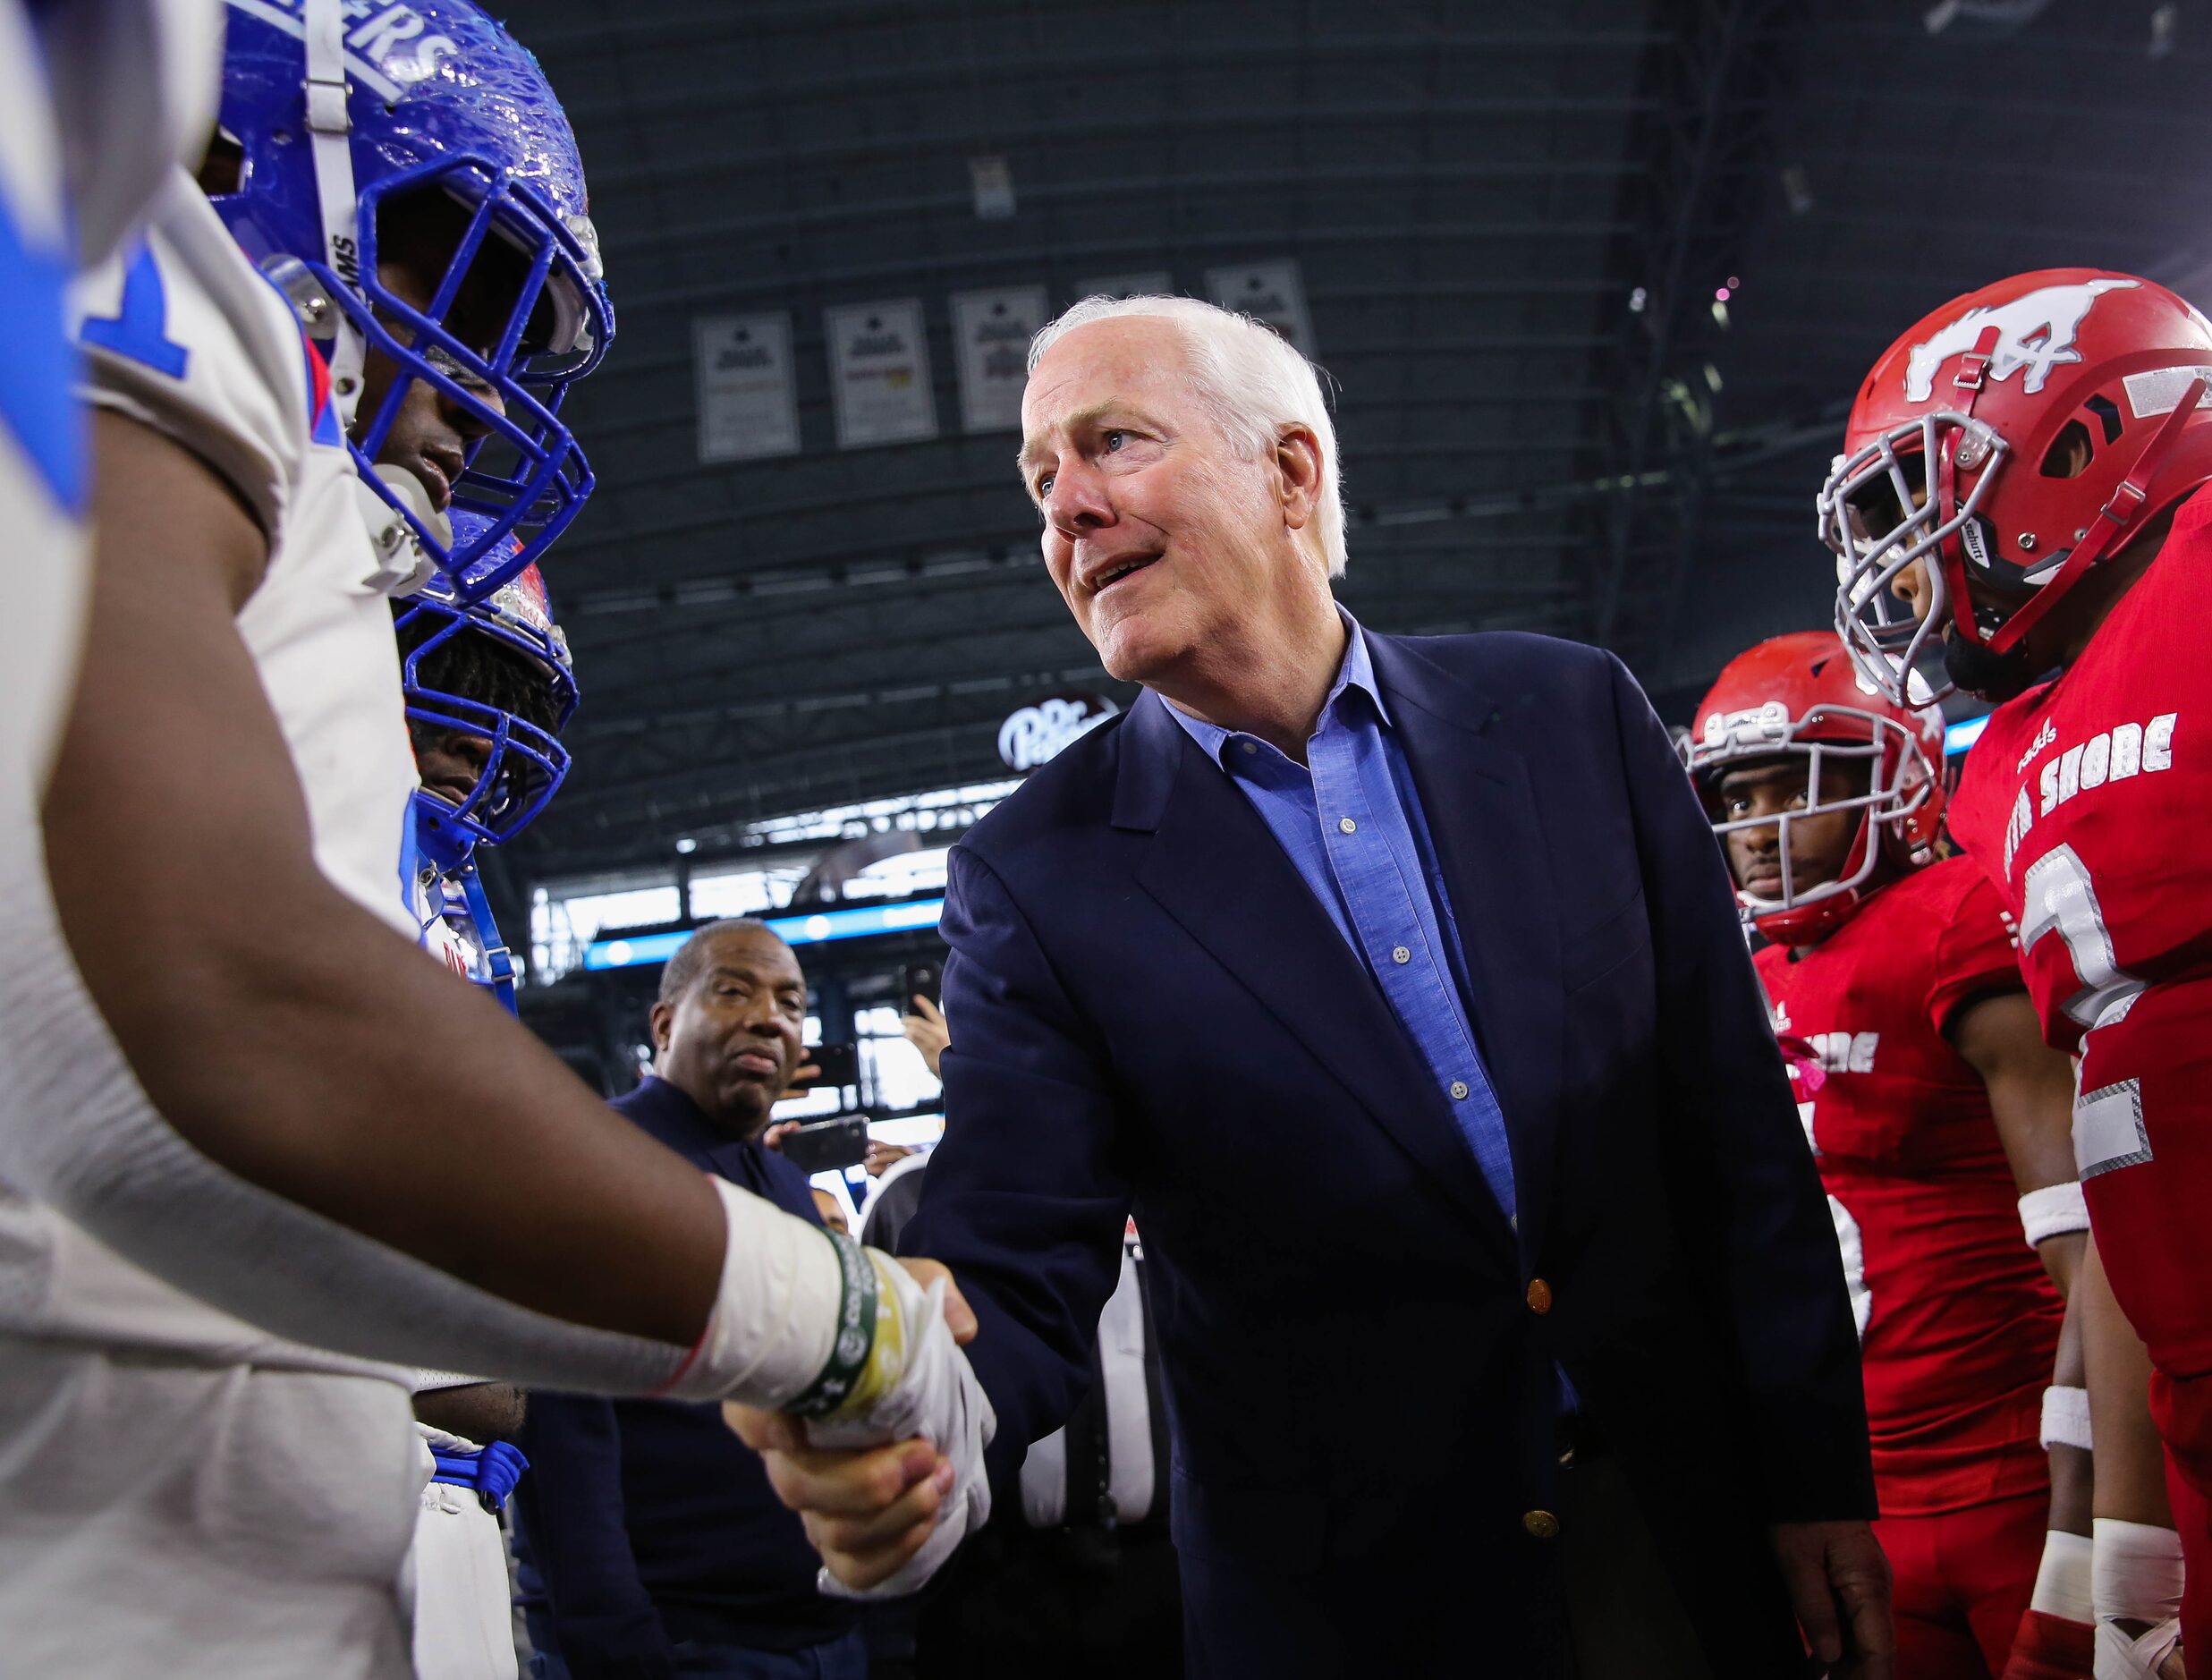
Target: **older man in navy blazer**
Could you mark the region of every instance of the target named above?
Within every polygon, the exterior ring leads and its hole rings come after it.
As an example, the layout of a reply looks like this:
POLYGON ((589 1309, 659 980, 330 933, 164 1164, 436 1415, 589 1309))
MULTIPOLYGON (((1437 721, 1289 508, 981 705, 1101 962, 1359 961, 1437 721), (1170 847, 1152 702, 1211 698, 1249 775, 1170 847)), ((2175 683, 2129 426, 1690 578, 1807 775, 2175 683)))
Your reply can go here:
MULTIPOLYGON (((1076 1402, 1131 1207, 1147 1238, 1174 1440, 1173 1527, 1183 1560, 1191 1673, 1263 1678, 1370 1675, 1456 1648, 1469 1674, 1632 1680, 1890 1674, 1886 1568, 1877 1549, 1855 1337, 1831 1223, 1705 819, 1642 693, 1607 653, 1521 634, 1406 639, 1366 632, 1331 598, 1344 546, 1333 432, 1311 369, 1264 327, 1193 301, 1081 304, 1039 337, 1024 403, 1023 471, 1042 517, 1046 567, 1110 672, 1147 690, 1123 717, 1072 745, 953 848, 945 917, 948 1133, 903 1246, 946 1263, 982 1325, 969 1350, 1010 1451, 1055 1427, 1076 1402), (1225 1218, 1223 1184, 1268 1218, 1225 1218)), ((861 1584, 887 1574, 920 1541, 923 1464, 809 1452, 754 1429, 833 1570, 861 1584)))

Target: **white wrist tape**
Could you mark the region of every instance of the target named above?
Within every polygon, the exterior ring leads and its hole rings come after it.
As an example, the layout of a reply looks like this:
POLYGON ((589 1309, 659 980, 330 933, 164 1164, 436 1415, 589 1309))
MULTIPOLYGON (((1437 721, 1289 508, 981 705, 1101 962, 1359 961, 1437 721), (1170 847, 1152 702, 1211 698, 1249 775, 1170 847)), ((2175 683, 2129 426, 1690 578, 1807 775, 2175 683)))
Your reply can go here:
POLYGON ((2064 1531, 2048 1531, 2030 1608, 2042 1614, 2085 1626, 2095 1623, 2093 1577, 2093 1548, 2091 1539, 2064 1531))
POLYGON ((2062 1445, 2090 1452, 2093 1448, 2089 1395, 2085 1387, 2053 1385, 2044 1391, 2039 1440, 2044 1448, 2062 1445))
POLYGON ((852 1599, 892 1598, 911 1594, 924 1586, 967 1535, 984 1526, 992 1503, 983 1453, 996 1431, 995 1412, 944 1319, 945 1283, 939 1280, 925 1292, 912 1275, 891 1258, 868 1250, 884 1285, 877 1312, 898 1312, 903 1336, 904 1362, 895 1384, 864 1414, 852 1420, 808 1421, 809 1443, 823 1447, 864 1447, 920 1436, 953 1463, 955 1481, 939 1506, 936 1525, 917 1553, 892 1577, 867 1591, 851 1588, 824 1569, 818 1579, 818 1590, 827 1596, 852 1599))
POLYGON ((719 1294, 708 1327, 682 1370, 662 1393, 678 1399, 732 1398, 766 1408, 777 1408, 802 1395, 828 1362, 837 1334, 843 1279, 836 1251, 821 1229, 718 1177, 713 1179, 726 1217, 725 1251, 719 1294))
POLYGON ((2175 1530, 2099 1517, 2093 1523, 2092 1593, 2097 1616, 2095 1673, 2098 1680, 2155 1680, 2160 1666, 2180 1642, 2178 1615, 2182 1591, 2183 1567, 2180 1540, 2175 1530), (2115 1624, 2123 1622, 2148 1624, 2148 1631, 2133 1638, 2115 1624))
POLYGON ((2051 1237, 2089 1230, 2090 1224, 2081 1184, 2078 1181, 2057 1184, 2030 1191, 2018 1199, 2018 1209, 2026 1242, 2032 1249, 2051 1237))

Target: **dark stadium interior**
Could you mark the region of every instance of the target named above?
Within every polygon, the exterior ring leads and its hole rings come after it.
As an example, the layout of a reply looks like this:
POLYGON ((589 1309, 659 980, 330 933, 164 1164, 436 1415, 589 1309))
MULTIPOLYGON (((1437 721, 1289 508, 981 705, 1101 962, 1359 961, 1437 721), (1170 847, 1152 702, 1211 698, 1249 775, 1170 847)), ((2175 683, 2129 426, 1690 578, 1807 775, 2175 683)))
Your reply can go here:
POLYGON ((1032 0, 822 0, 724 7, 538 0, 513 20, 565 95, 589 168, 620 338, 568 408, 600 481, 552 578, 586 698, 568 736, 575 771, 546 816, 489 868, 513 924, 535 885, 606 892, 762 855, 761 819, 999 778, 998 723, 1039 694, 1114 691, 1042 574, 1007 431, 963 430, 947 299, 966 288, 1038 284, 1057 310, 1092 276, 1156 272, 1196 295, 1217 265, 1291 259, 1301 275, 1318 359, 1335 382, 1352 532, 1343 600, 1370 626, 1401 632, 1527 628, 1615 649, 1676 723, 1729 653, 1762 635, 1824 623, 1832 596, 1810 511, 1856 377, 1904 321, 1993 275, 2067 262, 2120 267, 2191 290, 2212 267, 2212 243, 2189 237, 2208 35, 2146 0, 1822 6, 1768 0, 1549 0, 1545 4, 1173 4, 1122 7, 1114 48, 1076 44, 1063 8, 1032 0), (778 459, 700 463, 692 331, 697 317, 788 310, 801 447, 778 459), (934 440, 840 450, 827 383, 825 310, 885 298, 920 300, 935 389, 934 440), (975 158, 1005 161, 1013 214, 979 215, 975 158), (1964 239, 1909 240, 1932 216, 1964 239))

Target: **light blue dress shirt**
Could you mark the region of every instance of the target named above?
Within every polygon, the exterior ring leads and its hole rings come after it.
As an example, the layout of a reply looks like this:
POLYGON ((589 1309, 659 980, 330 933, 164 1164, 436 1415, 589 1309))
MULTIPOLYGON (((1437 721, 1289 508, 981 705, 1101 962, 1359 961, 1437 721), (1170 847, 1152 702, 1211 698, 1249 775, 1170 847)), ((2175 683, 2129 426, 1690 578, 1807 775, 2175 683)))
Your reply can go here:
POLYGON ((1360 625, 1339 607, 1349 636, 1346 651, 1300 765, 1267 742, 1200 720, 1170 704, 1169 713, 1241 789, 1345 939, 1360 955, 1435 1078, 1502 1211, 1513 1222, 1517 1212, 1513 1169, 1505 1124, 1470 1025, 1461 942, 1417 792, 1388 716, 1360 625))

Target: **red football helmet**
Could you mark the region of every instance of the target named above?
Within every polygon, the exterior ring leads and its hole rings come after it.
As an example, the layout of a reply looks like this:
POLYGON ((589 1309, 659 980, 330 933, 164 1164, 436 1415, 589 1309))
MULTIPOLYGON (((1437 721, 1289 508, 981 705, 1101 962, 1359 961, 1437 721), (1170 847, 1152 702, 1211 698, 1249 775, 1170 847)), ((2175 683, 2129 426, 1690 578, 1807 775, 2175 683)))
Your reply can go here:
POLYGON ((1939 772, 1944 722, 1935 706, 1903 707, 1888 700, 1860 675, 1830 632, 1804 632, 1771 639, 1740 656, 1725 668, 1699 708, 1684 758, 1718 836, 1765 825, 1777 825, 1783 889, 1779 899, 1737 893, 1743 917, 1771 940, 1786 945, 1808 944, 1832 930, 1857 910, 1883 861, 1900 872, 1931 862, 1945 794, 1939 772), (1787 756, 1803 758, 1813 798, 1803 810, 1730 821, 1723 814, 1717 785, 1730 765, 1787 756), (1792 825, 1803 818, 1852 809, 1861 813, 1860 826, 1838 877, 1799 889, 1790 856, 1792 825), (1869 763, 1869 786, 1861 794, 1834 797, 1821 768, 1840 761, 1869 763))
POLYGON ((2014 276, 1946 303, 1899 339, 1872 368, 1850 413, 1845 443, 1818 498, 1820 534, 1839 557, 1835 625, 1857 666, 1894 701, 1909 705, 1905 677, 1949 616, 1970 665, 1989 665, 2015 649, 2028 631, 2097 564, 2194 488, 2212 479, 2212 408, 2198 406, 2212 383, 2212 323, 2170 291, 2148 280, 2091 269, 2052 269, 2014 276), (1892 587, 1911 567, 1922 564, 1930 611, 1918 623, 1892 587), (1970 576, 2007 604, 1976 608, 1966 590, 1970 576))

